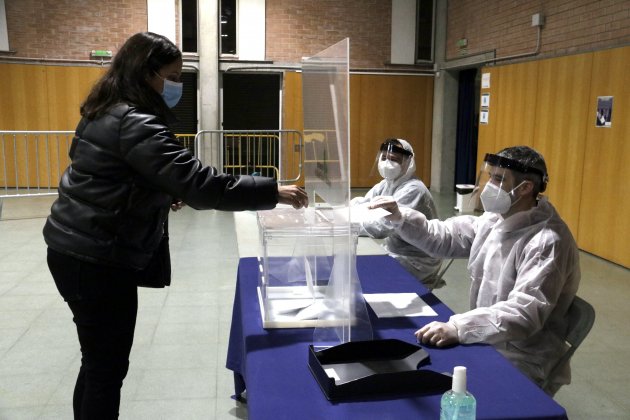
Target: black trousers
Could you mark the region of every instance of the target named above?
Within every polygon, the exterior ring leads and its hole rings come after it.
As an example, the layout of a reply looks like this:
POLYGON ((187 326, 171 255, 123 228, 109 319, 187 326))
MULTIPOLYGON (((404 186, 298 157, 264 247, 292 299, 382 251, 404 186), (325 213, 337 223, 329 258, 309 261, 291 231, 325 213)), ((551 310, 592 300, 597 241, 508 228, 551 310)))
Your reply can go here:
POLYGON ((129 366, 129 356, 132 346, 138 305, 135 272, 123 269, 85 262, 48 249, 48 265, 60 293, 71 309, 76 326, 82 355, 81 366, 75 386, 73 400, 74 416, 75 420, 112 419, 118 418, 120 402, 120 391, 129 366))

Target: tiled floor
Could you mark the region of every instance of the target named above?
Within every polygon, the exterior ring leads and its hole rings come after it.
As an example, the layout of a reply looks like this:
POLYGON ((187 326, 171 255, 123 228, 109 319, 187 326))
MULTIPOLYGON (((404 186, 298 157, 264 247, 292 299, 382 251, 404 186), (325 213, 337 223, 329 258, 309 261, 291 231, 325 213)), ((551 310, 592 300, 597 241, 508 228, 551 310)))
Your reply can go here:
MULTIPOLYGON (((171 217, 171 241, 174 275, 173 286, 163 290, 141 289, 138 323, 129 374, 123 387, 120 419, 247 419, 247 409, 229 398, 233 389, 231 372, 224 368, 238 258, 255 252, 255 225, 244 223, 252 214, 234 215, 230 213, 184 209, 171 217)), ((40 232, 51 202, 51 198, 5 199, 0 220, 0 420, 29 419, 72 419, 71 396, 80 356, 70 312, 56 291, 45 262, 45 246, 40 232)), ((573 359, 574 383, 560 390, 555 399, 567 409, 571 419, 628 419, 627 378, 630 374, 630 337, 625 318, 630 315, 630 307, 626 302, 630 294, 630 271, 582 252, 581 259, 583 277, 579 294, 595 306, 598 315, 594 328, 573 359)), ((467 286, 464 261, 456 261, 446 274, 447 286, 435 292, 455 311, 467 310, 467 286)), ((443 218, 451 214, 455 199, 453 194, 434 194, 443 218)))

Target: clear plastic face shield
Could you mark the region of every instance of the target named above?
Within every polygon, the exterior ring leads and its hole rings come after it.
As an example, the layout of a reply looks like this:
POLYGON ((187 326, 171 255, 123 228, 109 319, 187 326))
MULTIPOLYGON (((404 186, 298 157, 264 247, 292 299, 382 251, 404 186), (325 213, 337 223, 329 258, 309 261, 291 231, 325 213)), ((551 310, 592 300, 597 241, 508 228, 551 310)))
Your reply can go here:
POLYGON ((382 178, 392 181, 398 178, 407 172, 410 160, 413 155, 411 151, 405 149, 397 139, 386 139, 381 145, 377 154, 372 170, 372 175, 375 175, 377 170, 382 178))
POLYGON ((534 174, 539 175, 543 181, 541 190, 540 192, 544 191, 547 175, 537 168, 531 167, 513 159, 493 154, 486 154, 476 182, 473 197, 479 198, 485 211, 503 214, 507 213, 520 197, 514 192, 526 182, 534 182, 532 181, 523 179, 522 174, 534 174))

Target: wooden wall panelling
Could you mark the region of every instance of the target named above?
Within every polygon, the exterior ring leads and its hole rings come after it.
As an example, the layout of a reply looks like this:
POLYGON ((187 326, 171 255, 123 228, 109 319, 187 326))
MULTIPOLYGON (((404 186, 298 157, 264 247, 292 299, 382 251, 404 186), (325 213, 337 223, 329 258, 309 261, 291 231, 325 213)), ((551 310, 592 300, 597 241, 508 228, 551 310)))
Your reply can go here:
POLYGON ((98 67, 58 66, 46 66, 46 73, 48 101, 50 105, 48 109, 49 115, 49 125, 48 130, 69 130, 74 131, 80 119, 80 106, 87 96, 92 87, 104 73, 106 69, 98 67))
MULTIPOLYGON (((45 72, 44 66, 13 64, 0 64, 0 130, 9 130, 32 131, 45 130, 48 124, 45 72)), ((10 187, 36 185, 35 170, 29 171, 26 165, 26 161, 33 166, 36 147, 31 141, 25 141, 11 137, 5 137, 0 155, 0 181, 10 187), (14 159, 14 155, 17 156, 17 171, 14 159), (6 181, 4 174, 6 170, 6 181)))
POLYGON ((374 160, 379 146, 385 138, 394 137, 407 139, 414 149, 417 174, 427 186, 430 186, 432 117, 433 103, 433 77, 398 75, 364 75, 356 74, 351 76, 351 130, 353 175, 352 187, 371 187, 381 179, 377 171, 373 170, 374 160))
MULTIPOLYGON (((500 82, 501 84, 500 68, 496 67, 487 67, 481 69, 482 79, 484 74, 488 74, 490 79, 490 84, 489 88, 480 87, 480 95, 489 94, 490 105, 487 109, 489 116, 487 124, 479 122, 478 137, 477 160, 477 171, 480 168, 486 153, 494 153, 498 151, 496 144, 496 136, 497 122, 499 119, 502 111, 501 107, 500 82)), ((479 118, 481 118, 481 112, 486 108, 480 108, 480 113, 479 118)))
MULTIPOLYGON (((104 68, 8 64, 0 64, 0 110, 0 130, 44 131, 74 130, 79 118, 79 107, 93 84, 104 72, 104 68)), ((56 186, 58 182, 58 174, 68 165, 66 137, 51 136, 47 142, 44 137, 29 136, 17 142, 17 146, 13 146, 13 141, 3 145, 6 162, 0 162, 0 177, 4 177, 4 164, 7 170, 7 182, 9 186, 32 187, 41 187, 56 186), (11 158, 17 148, 18 171, 16 176, 15 165, 11 158), (60 141, 60 148, 58 155, 57 148, 60 141)))
POLYGON ((533 145, 533 139, 536 108, 537 78, 538 62, 528 62, 526 63, 504 66, 500 67, 501 78, 498 95, 501 99, 497 122, 495 146, 495 152, 506 147, 520 145, 533 145))
POLYGON ((31 131, 46 130, 49 124, 47 111, 48 105, 46 91, 46 79, 44 66, 20 64, 0 64, 0 111, 0 130, 27 130, 31 131))
MULTIPOLYGON (((285 72, 283 78, 282 124, 282 129, 303 131, 302 83, 301 73, 295 72, 285 72)), ((282 150, 282 161, 288 166, 282 170, 287 178, 297 176, 302 158, 303 151, 289 150, 282 150)), ((302 174, 298 184, 304 185, 304 173, 302 168, 302 174)))
POLYGON ((482 79, 484 73, 490 74, 490 88, 480 88, 480 94, 490 94, 490 100, 488 124, 479 124, 477 159, 477 167, 480 168, 486 153, 495 153, 506 147, 525 144, 532 145, 533 133, 533 127, 535 119, 535 108, 537 77, 537 68, 535 63, 525 63, 521 64, 482 68, 482 79))
MULTIPOLYGON (((401 137, 410 141, 416 155, 417 174, 426 184, 430 186, 430 172, 433 92, 433 78, 420 76, 365 75, 351 74, 350 79, 350 107, 351 181, 352 187, 370 187, 380 180, 378 172, 373 170, 374 160, 380 144, 386 137, 401 137)), ((283 129, 303 129, 301 73, 286 72, 284 80, 283 105, 283 129)))
MULTIPOLYGON (((369 150, 360 143, 362 137, 361 126, 361 86, 363 78, 354 75, 350 77, 350 123, 351 147, 350 151, 351 155, 350 165, 351 169, 351 187, 357 187, 357 181, 365 170, 366 163, 362 160, 368 159, 369 150), (354 158, 355 155, 358 159, 354 158)), ((374 155, 372 155, 372 165, 374 161, 374 155)))
MULTIPOLYGON (((93 86, 105 72, 105 68, 97 67, 62 66, 46 66, 46 73, 48 104, 49 126, 48 131, 74 131, 80 119, 80 106, 87 96, 93 86)), ((58 185, 59 177, 70 162, 68 154, 69 143, 67 136, 51 136, 47 144, 40 143, 39 151, 40 156, 49 155, 49 160, 40 159, 39 176, 43 185, 49 182, 53 185, 58 185)))
POLYGON ((581 184, 583 173, 584 151, 587 127, 587 122, 584 117, 588 114, 592 60, 592 54, 583 54, 539 61, 538 66, 538 79, 537 100, 535 105, 536 115, 532 147, 544 155, 550 178, 548 188, 545 193, 567 223, 575 238, 577 238, 581 192, 581 184))
POLYGON ((578 237, 578 245, 584 250, 630 268, 630 220, 626 212, 630 207, 630 79, 628 71, 630 67, 630 47, 593 52, 593 65, 588 112, 583 116, 586 120, 586 140, 578 237), (613 96, 612 124, 611 128, 595 127, 595 119, 598 96, 613 96))
POLYGON ((433 120, 433 116, 434 86, 435 82, 434 77, 415 77, 414 83, 416 88, 411 92, 416 92, 417 97, 411 97, 410 100, 416 99, 411 105, 417 107, 410 117, 412 122, 415 117, 418 121, 417 129, 420 137, 416 140, 420 143, 413 144, 415 155, 415 162, 417 166, 417 174, 429 189, 431 185, 431 167, 433 120), (420 152, 422 154, 420 159, 420 152))
POLYGON ((630 47, 494 68, 484 68, 482 72, 491 72, 491 89, 481 89, 481 93, 491 93, 489 124, 479 126, 478 164, 486 152, 496 151, 508 145, 523 144, 532 146, 545 155, 550 174, 549 196, 573 232, 581 249, 625 266, 630 266, 630 247, 626 239, 630 234, 630 222, 621 209, 630 208, 630 183, 624 181, 630 178, 630 144, 627 140, 630 136, 630 82, 627 70, 630 66, 630 47), (614 96, 612 127, 604 128, 594 126, 598 96, 614 96))

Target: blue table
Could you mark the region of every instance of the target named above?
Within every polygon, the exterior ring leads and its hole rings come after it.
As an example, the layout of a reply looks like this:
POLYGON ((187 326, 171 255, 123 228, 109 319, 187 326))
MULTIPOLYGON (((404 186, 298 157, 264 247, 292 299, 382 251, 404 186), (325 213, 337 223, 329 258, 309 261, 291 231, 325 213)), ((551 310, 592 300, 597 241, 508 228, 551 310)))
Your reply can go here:
MULTIPOLYGON (((313 328, 263 330, 257 294, 258 264, 256 258, 244 258, 239 261, 238 275, 226 367, 234 372, 236 396, 246 388, 249 419, 398 419, 438 419, 441 395, 435 395, 333 403, 327 400, 308 367, 308 345, 312 343, 313 328)), ((468 368, 468 389, 477 398, 477 419, 567 419, 566 411, 489 345, 460 345, 445 349, 426 347, 432 362, 425 368, 440 372, 451 372, 457 364, 468 368)), ((453 312, 432 294, 390 256, 357 256, 357 269, 364 293, 416 292, 438 313, 438 317, 394 318, 378 319, 369 308, 375 339, 396 338, 415 344, 414 330, 433 320, 446 321, 453 312)))

